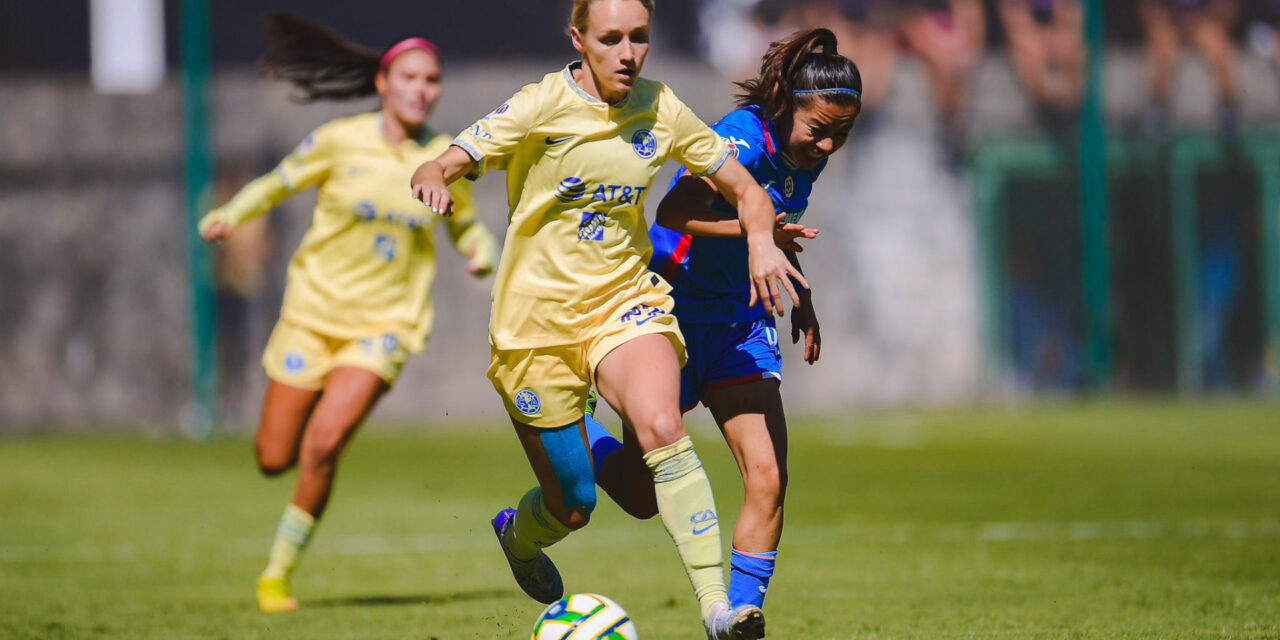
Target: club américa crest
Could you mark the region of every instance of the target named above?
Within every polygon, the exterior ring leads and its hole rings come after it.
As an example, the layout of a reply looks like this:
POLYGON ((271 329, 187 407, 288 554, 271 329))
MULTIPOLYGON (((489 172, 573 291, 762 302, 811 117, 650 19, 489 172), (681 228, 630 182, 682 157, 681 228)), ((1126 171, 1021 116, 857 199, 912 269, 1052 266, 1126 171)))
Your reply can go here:
POLYGON ((640 129, 634 133, 631 141, 634 149, 638 156, 643 159, 650 159, 657 153, 657 143, 656 138, 649 129, 640 129))

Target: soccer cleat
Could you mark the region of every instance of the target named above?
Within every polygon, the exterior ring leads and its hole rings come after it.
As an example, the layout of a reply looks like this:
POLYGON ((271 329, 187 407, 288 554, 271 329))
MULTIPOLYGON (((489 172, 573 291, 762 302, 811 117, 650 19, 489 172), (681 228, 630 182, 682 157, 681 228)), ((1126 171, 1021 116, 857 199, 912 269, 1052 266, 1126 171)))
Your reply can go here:
POLYGON ((733 610, 730 622, 730 637, 734 640, 757 640, 765 637, 765 619, 761 609, 753 605, 743 605, 733 610))
POLYGON ((564 590, 561 577, 554 564, 546 554, 540 551, 537 558, 527 561, 520 560, 513 556, 507 547, 505 540, 506 529, 513 523, 517 510, 509 508, 499 512, 492 521, 492 526, 505 555, 517 584, 532 598, 544 604, 549 604, 559 601, 563 596, 564 590))
POLYGON ((743 605, 736 609, 732 609, 727 603, 722 602, 714 604, 710 619, 705 622, 708 640, 757 640, 765 637, 765 623, 762 610, 754 605, 743 605))
POLYGON ((290 588, 289 581, 285 578, 275 578, 262 576, 257 580, 256 593, 258 608, 265 613, 280 613, 296 611, 299 607, 298 601, 290 595, 290 588))
POLYGON ((597 408, 598 400, 598 396, 595 390, 591 388, 585 407, 585 415, 594 418, 594 414, 597 408))

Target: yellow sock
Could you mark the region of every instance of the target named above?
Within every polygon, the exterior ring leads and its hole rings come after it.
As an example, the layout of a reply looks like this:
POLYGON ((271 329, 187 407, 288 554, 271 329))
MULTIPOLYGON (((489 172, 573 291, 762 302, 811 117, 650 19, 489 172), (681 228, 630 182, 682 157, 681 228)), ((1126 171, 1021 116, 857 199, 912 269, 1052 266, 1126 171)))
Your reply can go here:
POLYGON ((262 575, 265 577, 287 579, 295 568, 299 557, 309 540, 316 521, 314 517, 297 506, 291 504, 286 507, 279 525, 271 550, 268 564, 262 575))
POLYGON ((644 459, 654 476, 657 502, 663 523, 675 543, 700 604, 704 621, 708 616, 713 603, 727 600, 720 533, 712 490, 707 476, 687 436, 678 441, 645 454, 644 459))
POLYGON ((531 560, 537 557, 541 549, 548 547, 565 538, 572 531, 557 519, 546 507, 540 487, 535 487, 525 494, 518 506, 517 513, 511 524, 505 532, 504 541, 513 556, 520 560, 531 560))

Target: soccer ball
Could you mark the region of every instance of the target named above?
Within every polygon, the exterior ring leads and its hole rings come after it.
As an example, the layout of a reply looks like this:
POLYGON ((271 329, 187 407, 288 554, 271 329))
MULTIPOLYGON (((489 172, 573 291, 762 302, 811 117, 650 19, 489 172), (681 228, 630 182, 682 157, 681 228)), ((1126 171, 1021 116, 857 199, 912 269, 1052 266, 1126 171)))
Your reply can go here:
POLYGON ((621 640, 638 640, 638 635, 629 615, 620 605, 608 598, 597 594, 584 593, 570 595, 552 604, 540 615, 535 624, 530 640, 621 640))

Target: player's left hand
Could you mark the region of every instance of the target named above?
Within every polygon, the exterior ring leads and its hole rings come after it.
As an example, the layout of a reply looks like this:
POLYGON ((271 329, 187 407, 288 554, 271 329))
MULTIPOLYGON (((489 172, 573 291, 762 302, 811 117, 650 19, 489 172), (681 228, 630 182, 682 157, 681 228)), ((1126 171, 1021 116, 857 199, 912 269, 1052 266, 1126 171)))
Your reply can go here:
POLYGON ((467 260, 466 267, 469 273, 473 276, 478 278, 490 275, 493 271, 494 266, 491 260, 486 259, 485 252, 478 248, 473 250, 467 260))
POLYGON ((774 237, 776 245, 783 249, 798 252, 804 252, 803 247, 796 241, 801 238, 808 239, 816 238, 820 231, 797 223, 785 223, 786 214, 778 214, 775 219, 774 237))
POLYGON ((801 304, 793 308, 793 313, 791 321, 791 335, 793 344, 798 343, 802 333, 805 339, 804 356, 805 361, 812 365, 819 359, 821 342, 820 330, 810 295, 803 295, 801 304))
POLYGON ((230 237, 235 232, 235 227, 229 223, 223 220, 215 219, 206 226, 200 232, 202 239, 211 243, 220 243, 230 237))

